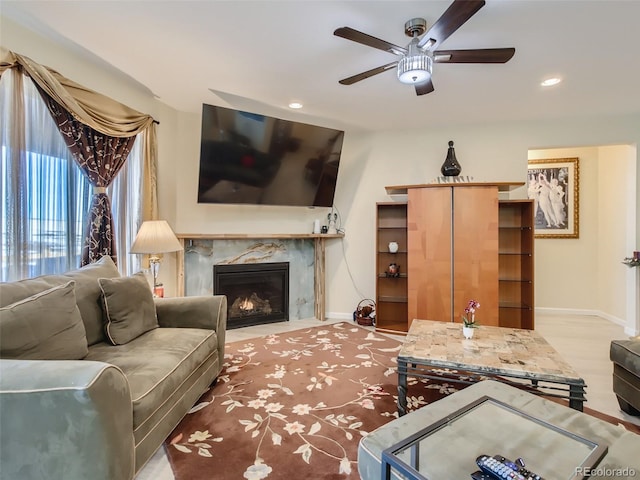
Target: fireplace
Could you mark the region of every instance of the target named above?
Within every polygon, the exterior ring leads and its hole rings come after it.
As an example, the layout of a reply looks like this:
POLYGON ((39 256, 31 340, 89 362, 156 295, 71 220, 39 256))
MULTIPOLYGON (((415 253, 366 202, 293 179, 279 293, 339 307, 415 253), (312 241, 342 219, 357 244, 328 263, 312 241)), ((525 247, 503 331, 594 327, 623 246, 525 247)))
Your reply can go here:
POLYGON ((228 310, 227 328, 230 329, 253 325, 289 321, 289 262, 278 262, 276 263, 242 264, 221 264, 213 266, 213 281, 215 294, 222 294, 227 296, 228 310))

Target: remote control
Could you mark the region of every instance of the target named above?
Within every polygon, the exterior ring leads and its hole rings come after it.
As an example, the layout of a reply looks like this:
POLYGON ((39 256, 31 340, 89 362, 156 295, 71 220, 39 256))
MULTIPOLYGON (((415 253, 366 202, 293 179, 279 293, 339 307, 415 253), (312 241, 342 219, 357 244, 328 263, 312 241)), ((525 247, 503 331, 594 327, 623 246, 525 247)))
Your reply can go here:
POLYGON ((471 479, 474 480, 493 480, 495 479, 491 476, 481 471, 476 471, 471 474, 471 479))
POLYGON ((527 470, 522 459, 518 459, 515 463, 499 455, 491 457, 487 455, 481 455, 476 459, 476 463, 483 473, 490 475, 493 479, 504 480, 510 479, 517 480, 545 480, 540 476, 527 470))

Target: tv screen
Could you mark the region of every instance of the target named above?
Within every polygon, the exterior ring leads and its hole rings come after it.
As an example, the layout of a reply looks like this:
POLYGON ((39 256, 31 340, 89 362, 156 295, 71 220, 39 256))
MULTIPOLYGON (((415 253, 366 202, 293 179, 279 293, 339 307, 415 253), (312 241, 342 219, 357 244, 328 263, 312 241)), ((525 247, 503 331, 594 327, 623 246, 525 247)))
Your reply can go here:
POLYGON ((221 107, 203 104, 198 196, 198 203, 221 203, 332 207, 344 135, 343 131, 221 107))

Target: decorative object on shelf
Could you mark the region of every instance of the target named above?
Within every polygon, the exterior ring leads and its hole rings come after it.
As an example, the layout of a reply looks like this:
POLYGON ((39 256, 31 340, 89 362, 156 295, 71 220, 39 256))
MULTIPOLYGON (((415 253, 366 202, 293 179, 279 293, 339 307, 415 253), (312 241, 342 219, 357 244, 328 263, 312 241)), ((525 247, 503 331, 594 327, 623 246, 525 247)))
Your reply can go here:
MULTIPOLYGON (((166 253, 179 251, 183 249, 175 234, 169 225, 165 220, 144 221, 134 241, 129 253, 134 254, 150 254, 149 261, 150 267, 153 277, 153 290, 155 295, 156 289, 162 285, 158 283, 158 276, 161 254, 166 253)), ((164 289, 162 289, 162 295, 164 295, 164 289)))
POLYGON ((364 326, 375 326, 376 310, 376 306, 375 302, 371 299, 362 299, 358 304, 356 309, 353 313, 353 318, 355 322, 359 325, 364 326))
POLYGON ((528 165, 528 198, 534 200, 534 229, 535 238, 579 238, 579 158, 568 158, 529 160, 528 165))
POLYGON ((639 267, 640 265, 640 251, 634 251, 632 257, 628 257, 624 258, 623 263, 629 267, 631 268, 634 267, 639 267))
POLYGON ((329 224, 328 225, 328 233, 331 234, 337 234, 337 229, 336 225, 337 217, 338 217, 337 213, 329 213, 327 216, 329 224))
POLYGON ((454 145, 454 141, 448 141, 448 150, 446 158, 441 168, 441 173, 445 176, 458 176, 461 172, 461 166, 457 160, 455 153, 454 145))
POLYGON ((393 242, 389 242, 388 247, 389 252, 392 253, 397 253, 399 248, 399 246, 397 242, 391 241, 393 242))
POLYGON ((439 176, 433 179, 430 183, 433 184, 443 184, 464 183, 470 183, 474 182, 474 176, 462 176, 439 176))
POLYGON ((477 323, 475 319, 475 311, 480 307, 480 303, 472 299, 468 304, 464 311, 464 313, 462 317, 463 321, 463 334, 466 339, 471 339, 474 333, 474 329, 477 328, 477 323))
POLYGON ((401 274, 399 272, 400 268, 399 265, 395 263, 391 263, 387 268, 386 275, 388 277, 397 277, 401 274))

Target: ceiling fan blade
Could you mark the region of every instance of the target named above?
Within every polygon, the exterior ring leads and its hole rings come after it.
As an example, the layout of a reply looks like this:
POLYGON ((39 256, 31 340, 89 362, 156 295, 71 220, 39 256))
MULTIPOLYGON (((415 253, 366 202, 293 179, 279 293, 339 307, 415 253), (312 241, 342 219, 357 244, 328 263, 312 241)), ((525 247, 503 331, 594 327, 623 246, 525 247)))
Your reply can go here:
POLYGON ((485 5, 485 0, 455 0, 444 13, 430 28, 417 45, 421 48, 428 46, 425 48, 433 49, 443 42, 453 33, 467 21, 485 5))
POLYGON ((371 47, 385 51, 400 56, 407 54, 407 49, 390 43, 348 27, 342 27, 334 30, 334 35, 371 47))
POLYGON ((434 91, 434 87, 431 78, 419 84, 415 84, 416 95, 418 95, 418 96, 430 93, 434 91))
POLYGON ((515 52, 515 48, 491 48, 489 49, 450 50, 440 50, 433 52, 434 58, 434 62, 441 63, 505 63, 511 59, 515 52))
POLYGON ((338 82, 343 85, 351 85, 355 83, 360 81, 391 69, 397 66, 398 62, 397 61, 360 73, 355 75, 341 80, 338 82))

